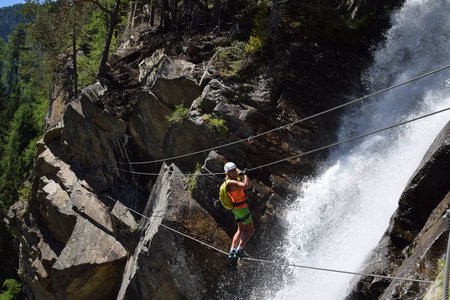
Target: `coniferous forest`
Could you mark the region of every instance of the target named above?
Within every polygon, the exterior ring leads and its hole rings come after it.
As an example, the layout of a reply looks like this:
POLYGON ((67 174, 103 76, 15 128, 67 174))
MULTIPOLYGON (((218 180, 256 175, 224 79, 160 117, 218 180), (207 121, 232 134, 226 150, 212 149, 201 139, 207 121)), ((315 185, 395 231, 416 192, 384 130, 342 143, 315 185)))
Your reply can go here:
POLYGON ((17 4, 9 7, 0 8, 0 37, 6 42, 8 37, 11 32, 18 24, 23 23, 27 21, 22 13, 23 5, 21 4, 17 4))
MULTIPOLYGON (((23 5, 13 5, 15 6, 0 9, 1 34, 0 45, 0 178, 0 217, 3 221, 10 206, 17 201, 26 199, 30 189, 27 179, 30 175, 35 154, 36 142, 43 131, 47 102, 48 89, 39 74, 35 58, 38 53, 34 52, 27 26, 28 22, 23 13, 23 5)), ((17 281, 17 254, 13 246, 13 234, 4 222, 0 222, 0 245, 3 261, 3 266, 0 271, 0 279, 4 291, 1 295, 2 299, 12 299, 20 290, 20 286, 17 281)))
MULTIPOLYGON (((125 18, 117 12, 114 16, 113 6, 114 0, 101 2, 106 6, 97 6, 91 3, 74 4, 73 1, 29 1, 23 5, 16 5, 0 9, 0 92, 0 219, 4 220, 11 205, 18 201, 26 201, 31 190, 30 177, 36 150, 36 142, 41 138, 44 131, 52 80, 55 68, 65 55, 73 55, 77 77, 72 84, 75 96, 81 88, 93 82, 99 71, 99 67, 111 18, 116 17, 116 29, 125 18)), ((4 222, 0 222, 0 250, 3 260, 3 265, 0 269, 0 284, 3 290, 0 299, 13 299, 20 290, 17 274, 17 254, 13 245, 13 233, 4 222)), ((111 35, 109 49, 113 50, 116 46, 116 35, 111 35)))

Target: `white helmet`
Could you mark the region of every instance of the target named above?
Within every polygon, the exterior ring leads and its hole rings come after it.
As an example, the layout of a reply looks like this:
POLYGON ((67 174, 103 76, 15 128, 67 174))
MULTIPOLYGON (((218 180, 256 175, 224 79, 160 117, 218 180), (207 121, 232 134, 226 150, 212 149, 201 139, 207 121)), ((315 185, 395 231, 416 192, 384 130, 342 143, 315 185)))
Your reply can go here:
POLYGON ((229 162, 224 165, 224 169, 225 173, 226 173, 232 170, 237 168, 235 164, 233 162, 229 162))

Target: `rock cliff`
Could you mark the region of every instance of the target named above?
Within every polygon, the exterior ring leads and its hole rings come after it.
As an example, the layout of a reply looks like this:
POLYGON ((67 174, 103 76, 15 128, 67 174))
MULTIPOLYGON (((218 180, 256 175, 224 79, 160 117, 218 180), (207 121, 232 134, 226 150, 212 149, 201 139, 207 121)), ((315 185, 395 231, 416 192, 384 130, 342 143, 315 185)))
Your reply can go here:
MULTIPOLYGON (((277 291, 280 276, 289 276, 289 270, 250 263, 237 271, 228 264, 224 255, 170 230, 174 229, 226 251, 235 225, 231 216, 217 202, 217 192, 223 177, 219 175, 225 162, 232 161, 250 168, 291 156, 335 140, 333 127, 340 112, 294 125, 256 139, 249 147, 246 143, 212 150, 218 145, 243 139, 302 118, 344 102, 347 94, 359 89, 360 70, 369 60, 368 45, 352 45, 308 40, 297 42, 279 39, 272 57, 244 61, 239 77, 224 77, 215 59, 219 50, 230 46, 229 31, 222 33, 181 34, 165 33, 141 25, 111 59, 107 77, 83 90, 79 98, 73 99, 64 86, 68 65, 61 69, 61 80, 55 84, 47 132, 38 146, 39 150, 34 171, 32 197, 28 204, 17 203, 10 211, 11 222, 20 230, 20 272, 29 299, 107 299, 262 298, 262 289, 277 291), (181 155, 202 149, 211 149, 192 156, 161 162, 162 158, 181 155), (167 119, 178 111, 183 113, 175 122, 167 119), (145 165, 132 162, 155 161, 145 165)), ((250 204, 257 232, 247 247, 253 255, 270 259, 281 259, 276 252, 285 226, 281 212, 295 197, 297 181, 313 172, 315 162, 327 153, 322 153, 255 170, 250 174, 253 188, 250 204)), ((433 167, 426 162, 411 186, 416 188, 403 196, 395 225, 388 235, 394 257, 407 247, 425 226, 435 233, 443 230, 425 222, 430 214, 446 194, 441 192, 432 195, 434 200, 423 206, 414 198, 426 183, 433 167), (420 211, 421 217, 410 222, 420 211)), ((340 8, 355 14, 362 13, 371 1, 342 1, 340 8)), ((425 244, 433 238, 425 235, 417 244, 425 244)), ((370 32, 371 38, 380 34, 379 29, 370 32)), ((440 152, 436 150, 429 154, 433 158, 440 152)))

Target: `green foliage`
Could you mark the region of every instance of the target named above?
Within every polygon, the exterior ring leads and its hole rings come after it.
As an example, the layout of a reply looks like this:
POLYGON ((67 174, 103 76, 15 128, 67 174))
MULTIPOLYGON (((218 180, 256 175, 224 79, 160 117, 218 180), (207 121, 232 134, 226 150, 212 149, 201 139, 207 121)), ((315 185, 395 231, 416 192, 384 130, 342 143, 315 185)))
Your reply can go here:
POLYGON ((193 174, 189 176, 187 184, 189 190, 191 194, 195 190, 197 186, 197 181, 199 173, 200 175, 202 165, 201 164, 197 162, 196 165, 195 170, 193 174))
POLYGON ((36 126, 35 117, 33 113, 32 105, 22 104, 16 112, 10 126, 10 131, 6 138, 6 144, 4 148, 3 156, 0 163, 3 173, 0 179, 0 201, 8 206, 18 199, 18 192, 24 181, 30 173, 34 158, 36 137, 40 131, 36 126))
POLYGON ((287 2, 282 6, 281 15, 281 26, 283 30, 291 35, 291 38, 304 39, 323 40, 329 42, 335 42, 349 44, 355 44, 360 42, 360 38, 363 31, 369 24, 374 15, 366 15, 360 19, 353 19, 350 15, 346 15, 345 12, 341 14, 337 11, 334 4, 326 1, 318 3, 306 2, 299 3, 293 2, 287 2))
POLYGON ((79 70, 79 81, 80 87, 86 87, 94 82, 98 71, 100 59, 102 52, 97 50, 91 50, 88 55, 83 55, 78 58, 79 70))
MULTIPOLYGON (((84 55, 80 56, 78 61, 79 67, 79 78, 80 86, 83 87, 93 83, 96 77, 105 42, 105 37, 107 33, 107 17, 102 11, 95 10, 90 18, 90 22, 83 28, 82 34, 82 38, 80 42, 80 48, 84 53, 84 55)), ((117 49, 117 42, 116 37, 112 40, 111 50, 117 49)))
MULTIPOLYGON (((29 42, 26 38, 21 41, 22 46, 18 47, 20 60, 16 66, 17 78, 15 91, 11 91, 10 81, 5 79, 8 91, 4 91, 0 108, 1 121, 0 144, 0 219, 3 220, 10 205, 20 199, 28 199, 29 188, 24 187, 23 183, 30 175, 36 151, 36 141, 43 131, 48 104, 48 90, 43 88, 40 78, 32 71, 36 65, 34 53, 29 46, 29 42)), ((11 278, 16 276, 17 262, 17 254, 12 243, 13 238, 11 232, 1 220, 0 227, 0 251, 5 262, 0 271, 0 278, 11 278)), ((11 54, 12 46, 8 45, 7 49, 8 53, 2 57, 6 65, 10 65, 17 58, 11 54)), ((12 68, 4 68, 4 74, 8 74, 12 68)), ((5 293, 4 298, 10 293, 5 293)), ((6 76, 2 78, 10 78, 6 76)))
POLYGON ((202 118, 208 125, 208 126, 213 132, 217 134, 222 138, 226 138, 229 134, 229 128, 228 128, 225 120, 217 118, 215 118, 210 115, 206 115, 202 116, 202 118))
POLYGON ((3 283, 2 288, 3 286, 3 291, 0 292, 0 300, 14 300, 21 293, 22 289, 22 288, 21 284, 14 279, 6 279, 3 283))
MULTIPOLYGON (((62 53, 68 54, 73 52, 72 45, 73 37, 76 41, 77 64, 77 71, 79 88, 82 88, 93 83, 97 76, 100 60, 104 50, 108 26, 110 19, 110 15, 101 10, 95 5, 91 3, 83 3, 73 4, 71 0, 66 0, 50 1, 46 0, 41 3, 37 0, 30 0, 27 4, 25 8, 26 13, 34 19, 30 27, 30 33, 32 37, 35 48, 42 52, 43 61, 43 65, 49 74, 53 74, 55 69, 60 63, 62 53)), ((110 52, 114 51, 118 46, 117 33, 113 35, 110 47, 110 52)), ((99 2, 103 7, 111 8, 115 0, 104 0, 99 2)), ((119 17, 119 25, 123 19, 119 17)))
POLYGON ((437 278, 436 279, 437 281, 440 277, 441 282, 442 280, 441 284, 443 284, 443 280, 445 264, 446 263, 445 259, 439 259, 438 262, 438 268, 437 273, 439 274, 437 278))
POLYGON ((245 51, 250 54, 255 54, 263 51, 263 47, 264 47, 269 36, 268 28, 270 8, 270 1, 260 1, 258 4, 258 10, 254 20, 254 24, 249 40, 245 46, 245 51))
MULTIPOLYGON (((106 13, 102 10, 94 9, 90 15, 90 19, 86 26, 84 26, 82 34, 83 39, 79 42, 79 47, 84 53, 84 55, 80 57, 79 64, 80 69, 79 74, 80 83, 81 87, 91 84, 95 81, 103 54, 106 49, 106 38, 111 21, 113 18, 111 14, 106 13)), ((114 52, 117 48, 119 44, 119 31, 123 30, 126 18, 125 9, 121 9, 117 17, 117 21, 108 51, 108 53, 114 52)), ((105 8, 111 10, 117 1, 118 0, 105 0, 97 2, 105 8)), ((130 1, 122 1, 123 7, 126 7, 130 1)), ((98 8, 96 5, 94 8, 98 8)))
MULTIPOLYGON (((85 34, 84 29, 90 21, 91 15, 93 14, 92 5, 72 5, 69 0, 49 1, 45 1, 41 5, 34 0, 29 2, 25 7, 24 12, 34 19, 30 25, 29 32, 35 51, 40 53, 41 59, 40 70, 44 69, 46 74, 54 74, 56 69, 61 63, 61 58, 68 59, 61 54, 73 54, 73 41, 75 38, 77 50, 81 39, 85 34)), ((50 77, 45 81, 48 83, 52 80, 51 76, 47 76, 50 77)))
POLYGON ((213 61, 214 66, 218 71, 222 78, 229 78, 236 77, 242 70, 246 65, 245 61, 247 57, 247 54, 244 49, 245 44, 242 42, 234 42, 231 46, 227 47, 221 47, 217 50, 215 58, 213 61))
POLYGON ((23 66, 22 57, 23 54, 26 49, 25 44, 26 34, 25 27, 19 24, 13 31, 9 37, 9 41, 7 46, 6 55, 6 66, 4 75, 8 93, 9 95, 19 92, 19 70, 22 64, 23 66))
MULTIPOLYGON (((46 2, 42 4, 39 4, 35 2, 28 2, 24 9, 24 13, 34 19, 33 20, 29 27, 29 33, 34 47, 47 56, 43 58, 56 60, 56 56, 62 53, 69 45, 69 38, 70 30, 63 18, 67 18, 70 16, 65 16, 61 5, 57 2, 46 2)), ((55 65, 55 60, 51 62, 55 65)))
POLYGON ((436 273, 438 274, 438 275, 435 280, 435 281, 437 284, 438 288, 442 290, 444 285, 445 269, 445 263, 446 263, 445 259, 439 259, 438 262, 438 269, 436 273))
POLYGON ((248 42, 245 46, 245 51, 249 53, 250 54, 254 54, 260 52, 263 48, 265 44, 265 40, 262 37, 258 36, 250 36, 250 38, 248 42))
POLYGON ((188 118, 189 113, 189 109, 186 108, 182 105, 177 105, 176 107, 175 105, 175 110, 172 112, 170 116, 166 116, 167 120, 168 120, 169 124, 178 124, 182 123, 182 121, 188 118))

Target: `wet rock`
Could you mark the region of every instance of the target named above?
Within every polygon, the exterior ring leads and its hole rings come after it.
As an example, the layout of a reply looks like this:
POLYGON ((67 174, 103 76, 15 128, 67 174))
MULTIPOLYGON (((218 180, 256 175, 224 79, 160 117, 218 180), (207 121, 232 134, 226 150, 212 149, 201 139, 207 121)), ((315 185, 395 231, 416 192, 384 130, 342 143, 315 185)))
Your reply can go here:
MULTIPOLYGON (((412 245, 404 252, 406 257, 395 271, 392 276, 407 278, 413 278, 434 281, 438 275, 440 260, 446 253, 448 234, 446 220, 442 218, 446 210, 450 204, 450 193, 448 193, 441 201, 429 216, 428 220, 414 240, 412 245)), ((389 285, 383 292, 381 299, 389 299, 393 295, 401 299, 412 299, 423 298, 429 287, 429 284, 397 281, 391 281, 389 285)))
POLYGON ((450 186, 450 158, 450 122, 441 130, 438 136, 428 150, 408 184, 399 201, 399 207, 394 217, 394 224, 398 223, 405 230, 395 230, 395 227, 391 229, 390 235, 393 242, 409 244, 410 240, 402 238, 401 233, 406 231, 416 235, 422 228, 431 213, 441 201, 448 191, 450 186))
MULTIPOLYGON (((424 156, 418 168, 408 183, 399 200, 399 207, 394 214, 386 231, 381 241, 365 262, 364 273, 380 274, 401 277, 417 277, 420 273, 421 279, 434 280, 437 275, 430 270, 435 270, 438 263, 438 258, 442 256, 445 251, 445 228, 442 216, 450 203, 449 193, 450 180, 447 174, 450 174, 450 121, 441 131, 424 156)), ((428 285, 393 282, 382 280, 382 284, 371 278, 363 278, 355 283, 346 299, 391 299, 395 298, 408 299, 416 299, 417 296, 425 293, 428 285)))

